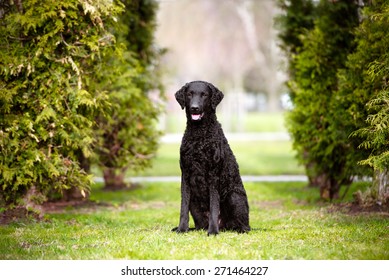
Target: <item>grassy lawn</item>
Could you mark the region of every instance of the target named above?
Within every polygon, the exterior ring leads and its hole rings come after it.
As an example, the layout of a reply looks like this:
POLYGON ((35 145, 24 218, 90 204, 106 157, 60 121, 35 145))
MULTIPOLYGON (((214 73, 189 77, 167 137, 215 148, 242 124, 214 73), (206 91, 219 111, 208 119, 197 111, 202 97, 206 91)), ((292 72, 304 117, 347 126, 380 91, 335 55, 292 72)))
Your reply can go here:
MULTIPOLYGON (((38 223, 34 222, 16 223, 0 227, 0 259, 389 259, 389 222, 388 215, 376 213, 349 214, 344 211, 332 211, 332 205, 317 202, 319 191, 305 188, 304 183, 247 183, 246 188, 248 193, 250 206, 250 224, 254 230, 247 234, 239 234, 231 232, 223 232, 217 236, 208 237, 204 231, 178 234, 169 231, 178 224, 180 199, 178 183, 151 183, 141 185, 138 189, 113 192, 103 192, 100 185, 95 186, 91 199, 99 203, 81 207, 68 207, 58 212, 47 215, 47 221, 38 223)), ((350 199, 353 190, 361 187, 354 185, 347 198, 350 199)))
MULTIPOLYGON (((284 114, 279 112, 274 113, 264 112, 257 112, 253 113, 248 113, 243 116, 241 123, 240 131, 249 132, 275 132, 286 131, 285 127, 284 118, 284 114)), ((184 131, 186 124, 186 120, 184 110, 174 114, 170 114, 166 116, 165 123, 167 133, 181 133, 184 131)), ((226 116, 219 112, 217 112, 218 118, 224 128, 230 127, 227 122, 226 116)), ((231 120, 232 122, 231 127, 237 127, 236 120, 231 120)))
MULTIPOLYGON (((245 183, 250 205, 250 223, 253 230, 247 234, 239 234, 232 232, 223 232, 216 236, 208 237, 205 231, 178 234, 171 232, 172 227, 178 226, 180 202, 180 183, 143 183, 135 188, 114 192, 103 192, 101 184, 94 185, 91 196, 91 203, 76 205, 69 204, 51 209, 42 222, 24 221, 0 226, 0 259, 183 259, 282 259, 389 259, 389 213, 352 213, 345 208, 341 208, 319 201, 319 193, 317 189, 307 188, 305 183, 295 182, 283 183, 245 183)), ((239 164, 242 175, 260 175, 303 174, 303 168, 297 165, 289 141, 229 141, 239 164)), ((128 176, 179 176, 179 143, 169 144, 161 144, 152 168, 137 174, 129 173, 128 176)), ((259 114, 245 119, 245 127, 253 132, 264 131, 284 131, 282 115, 259 114)), ((352 185, 345 201, 351 201, 353 192, 366 187, 361 183, 352 185)), ((95 169, 96 175, 101 175, 100 171, 95 169)))
POLYGON ((273 132, 286 131, 284 117, 284 113, 254 112, 253 113, 249 113, 245 115, 243 124, 245 132, 273 132))
MULTIPOLYGON (((270 175, 293 174, 304 174, 303 168, 298 165, 291 147, 291 142, 287 141, 276 141, 272 142, 268 141, 237 141, 229 143, 237 159, 240 169, 241 175, 270 175)), ((157 154, 152 167, 143 171, 136 173, 129 172, 128 176, 180 176, 179 159, 179 143, 162 143, 157 154)), ((96 169, 96 175, 102 175, 96 169)))
MULTIPOLYGON (((295 174, 304 174, 303 168, 297 164, 292 147, 291 141, 256 141, 252 140, 248 141, 230 141, 229 142, 239 164, 241 175, 272 175, 295 174)), ((179 143, 161 143, 156 155, 152 163, 152 167, 136 173, 129 171, 127 176, 180 176, 179 159, 179 143)), ((246 132, 285 132, 283 113, 250 113, 245 115, 243 123, 246 132)), ((166 122, 167 126, 166 133, 176 133, 183 134, 185 127, 185 120, 183 112, 179 112, 181 116, 173 115, 166 116, 166 122)), ((101 176, 101 172, 95 167, 94 172, 97 176, 101 176)))

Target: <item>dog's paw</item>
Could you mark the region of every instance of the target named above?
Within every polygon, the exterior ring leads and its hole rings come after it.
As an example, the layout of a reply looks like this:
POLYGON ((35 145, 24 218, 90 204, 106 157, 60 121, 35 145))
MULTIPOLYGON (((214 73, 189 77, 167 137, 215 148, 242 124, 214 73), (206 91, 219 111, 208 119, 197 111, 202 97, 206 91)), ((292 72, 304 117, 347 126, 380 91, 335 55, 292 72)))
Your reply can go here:
POLYGON ((212 235, 216 235, 219 234, 219 230, 218 227, 209 227, 208 232, 208 236, 212 235))
POLYGON ((219 234, 219 232, 217 231, 208 231, 208 236, 213 235, 215 236, 219 234))
POLYGON ((184 228, 176 227, 171 230, 172 232, 181 233, 185 233, 189 231, 189 230, 187 227, 186 229, 184 228))

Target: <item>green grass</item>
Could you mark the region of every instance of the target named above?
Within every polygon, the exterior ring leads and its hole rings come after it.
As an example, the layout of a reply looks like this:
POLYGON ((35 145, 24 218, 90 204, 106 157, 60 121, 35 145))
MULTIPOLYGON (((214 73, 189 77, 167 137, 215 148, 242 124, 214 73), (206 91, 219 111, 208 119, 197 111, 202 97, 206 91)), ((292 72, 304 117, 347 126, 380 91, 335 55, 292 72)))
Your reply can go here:
MULTIPOLYGON (((270 175, 293 174, 304 174, 303 168, 298 165, 291 147, 291 141, 239 141, 241 142, 233 141, 230 145, 237 159, 240 169, 241 175, 270 175)), ((181 172, 179 166, 179 143, 163 143, 160 147, 154 160, 153 159, 152 167, 137 173, 129 172, 127 176, 180 176, 181 172)), ((97 170, 96 175, 102 175, 97 170)))
MULTIPOLYGON (((102 205, 79 208, 68 208, 61 213, 47 215, 47 221, 38 223, 34 222, 16 223, 0 227, 0 259, 389 259, 389 220, 387 215, 376 213, 353 215, 337 211, 331 211, 331 205, 318 202, 318 190, 306 188, 303 183, 246 183, 250 206, 250 223, 254 230, 247 234, 239 234, 231 232, 223 232, 216 236, 208 237, 205 231, 177 234, 170 231, 178 223, 180 199, 179 183, 152 183, 143 185, 137 189, 114 192, 103 192, 100 185, 95 187, 91 199, 102 205)), ((350 199, 352 191, 362 187, 354 185, 347 198, 350 199)))
MULTIPOLYGON (((291 141, 229 141, 232 149, 238 162, 240 169, 241 175, 270 175, 293 174, 304 174, 303 168, 297 164, 292 147, 291 141)), ((162 143, 159 148, 155 157, 152 162, 152 167, 136 173, 129 171, 127 176, 180 176, 179 159, 179 143, 162 143)), ((249 132, 285 132, 283 113, 247 113, 243 120, 244 131, 249 132)), ((185 121, 184 112, 179 112, 184 115, 178 118, 177 115, 167 115, 166 120, 167 128, 165 133, 183 133, 185 126, 185 121)), ((96 175, 101 176, 101 171, 94 169, 96 175)), ((220 115, 221 123, 224 116, 220 115)))
MULTIPOLYGON (((253 230, 247 234, 239 234, 232 232, 223 232, 216 236, 208 237, 205 231, 178 234, 171 232, 172 228, 178 225, 180 202, 180 185, 176 183, 145 183, 135 189, 112 192, 103 192, 101 184, 95 185, 90 198, 95 204, 88 204, 83 207, 66 207, 60 211, 47 214, 43 222, 26 221, 0 226, 0 259, 191 259, 372 259, 389 259, 389 215, 385 213, 350 213, 338 210, 328 203, 319 202, 319 190, 305 187, 306 183, 245 183, 250 205, 250 223, 253 230)), ((239 164, 242 175, 303 174, 303 169, 297 165, 290 141, 229 141, 239 164)), ((153 167, 137 175, 151 176, 180 175, 179 164, 179 143, 175 144, 162 144, 153 163, 153 167)), ((245 130, 253 132, 284 131, 282 114, 249 114, 244 121, 245 130)), ((346 201, 351 201, 353 191, 366 188, 363 183, 353 184, 346 197, 346 201)), ((96 170, 97 176, 101 172, 96 170)), ((136 175, 130 172, 129 176, 136 175)))
MULTIPOLYGON (((244 175, 270 175, 293 174, 304 174, 303 168, 299 166, 295 158, 295 154, 292 149, 292 145, 291 141, 230 141, 229 142, 232 149, 238 162, 241 174, 244 175)), ((152 167, 136 173, 129 171, 127 176, 180 176, 179 155, 180 143, 161 143, 156 155, 152 162, 152 167)), ((285 132, 283 113, 248 113, 244 119, 244 126, 246 131, 251 132, 285 132)), ((174 115, 169 115, 166 120, 167 126, 167 133, 172 132, 183 133, 185 125, 185 118, 174 115)), ((95 168, 94 173, 101 177, 101 172, 95 168)))
MULTIPOLYGON (((286 131, 284 121, 284 114, 280 112, 272 113, 267 113, 256 112, 254 113, 248 113, 244 115, 240 124, 239 131, 244 132, 280 132, 286 131)), ((180 111, 179 113, 171 114, 167 115, 165 121, 166 133, 183 133, 186 124, 185 113, 180 111)), ((224 128, 232 127, 236 130, 238 125, 236 119, 230 120, 232 122, 229 126, 226 118, 221 112, 217 112, 218 118, 224 128)))
POLYGON ((244 126, 244 131, 249 132, 282 132, 286 131, 284 118, 284 114, 279 112, 273 113, 268 112, 264 113, 257 112, 255 113, 249 113, 245 116, 243 124, 244 126))
POLYGON ((299 166, 292 150, 292 145, 290 141, 252 141, 248 142, 232 142, 230 145, 239 164, 241 175, 271 175, 294 174, 304 174, 303 167, 299 166))

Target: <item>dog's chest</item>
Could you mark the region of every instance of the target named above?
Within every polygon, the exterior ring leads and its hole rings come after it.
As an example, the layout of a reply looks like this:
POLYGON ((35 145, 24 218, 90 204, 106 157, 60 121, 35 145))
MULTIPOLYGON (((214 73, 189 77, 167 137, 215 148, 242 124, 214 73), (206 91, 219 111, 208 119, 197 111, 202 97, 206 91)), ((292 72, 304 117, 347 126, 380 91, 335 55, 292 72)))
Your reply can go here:
POLYGON ((192 191, 191 192, 191 200, 196 202, 198 204, 204 203, 204 207, 208 206, 209 186, 210 171, 212 167, 212 145, 207 141, 202 140, 197 141, 192 138, 189 144, 185 144, 181 146, 180 153, 180 157, 181 167, 189 187, 192 191))
POLYGON ((212 145, 209 141, 199 140, 192 139, 190 142, 182 145, 180 150, 180 154, 181 162, 185 167, 186 170, 191 170, 193 171, 201 169, 204 170, 210 162, 212 157, 213 151, 212 145))

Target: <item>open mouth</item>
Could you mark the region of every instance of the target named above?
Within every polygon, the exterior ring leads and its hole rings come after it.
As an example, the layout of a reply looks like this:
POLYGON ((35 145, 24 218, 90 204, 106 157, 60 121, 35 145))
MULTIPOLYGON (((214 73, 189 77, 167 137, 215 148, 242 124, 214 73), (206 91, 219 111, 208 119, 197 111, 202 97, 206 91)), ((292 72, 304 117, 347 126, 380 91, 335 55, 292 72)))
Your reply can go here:
POLYGON ((204 115, 204 113, 200 114, 191 114, 191 116, 192 120, 197 121, 201 120, 201 119, 204 115))

